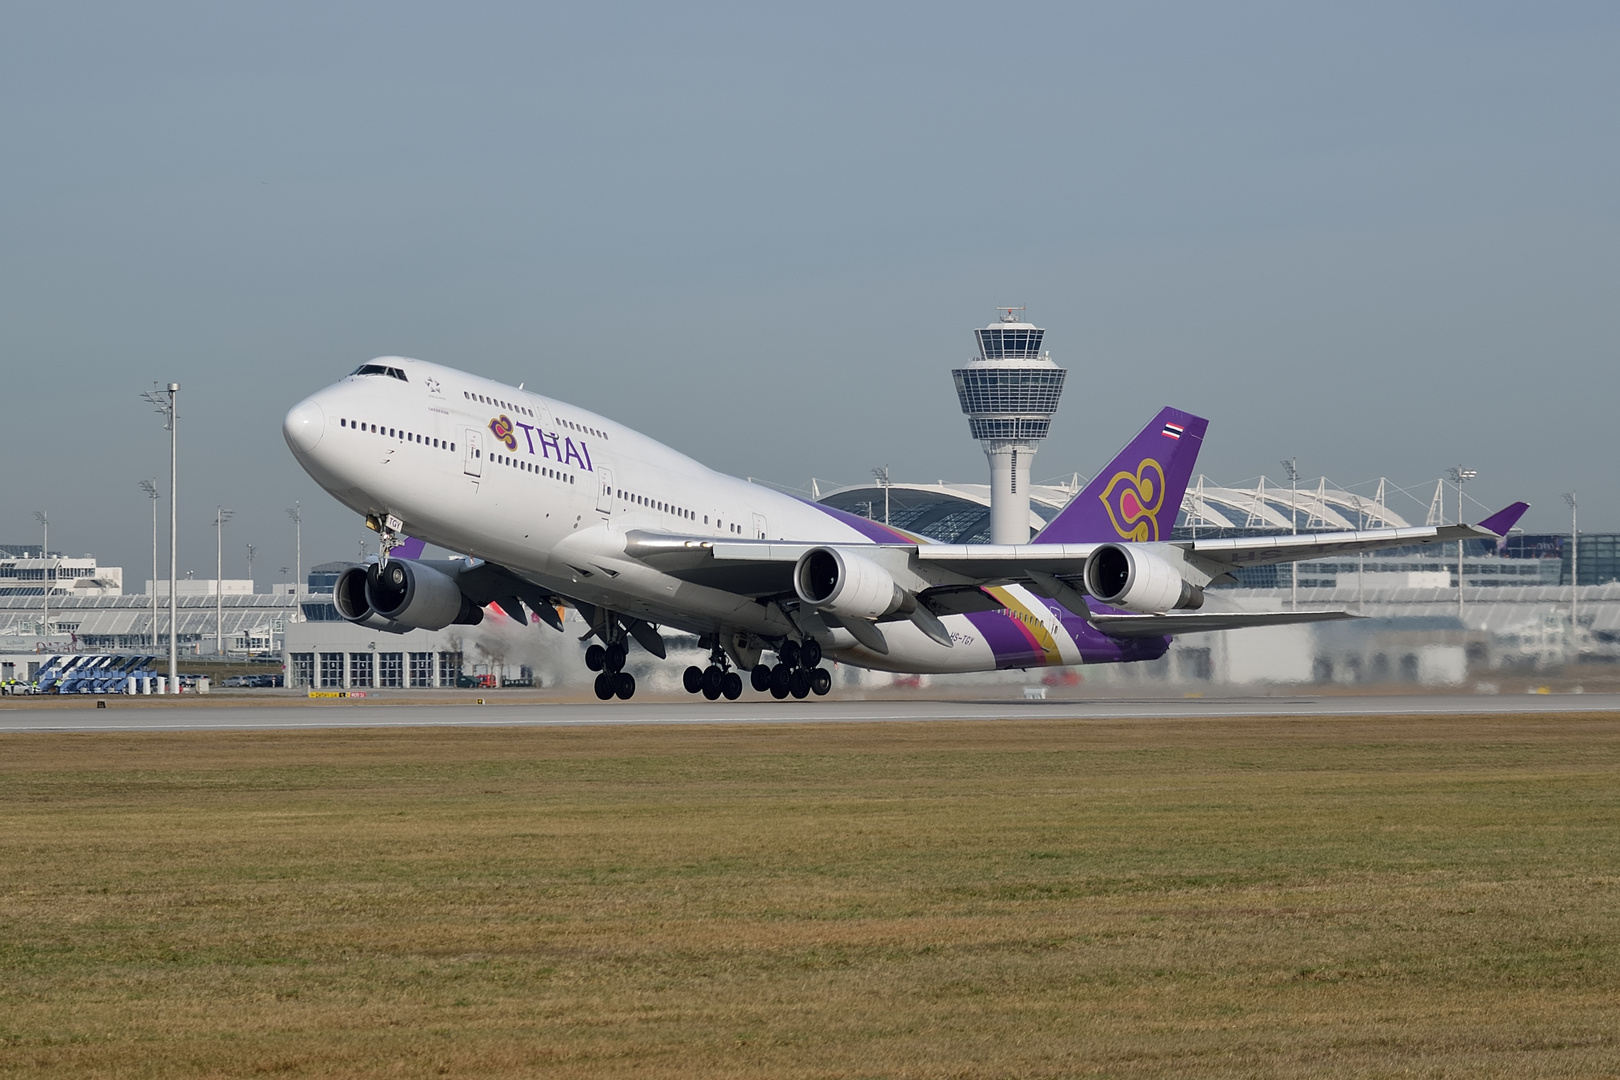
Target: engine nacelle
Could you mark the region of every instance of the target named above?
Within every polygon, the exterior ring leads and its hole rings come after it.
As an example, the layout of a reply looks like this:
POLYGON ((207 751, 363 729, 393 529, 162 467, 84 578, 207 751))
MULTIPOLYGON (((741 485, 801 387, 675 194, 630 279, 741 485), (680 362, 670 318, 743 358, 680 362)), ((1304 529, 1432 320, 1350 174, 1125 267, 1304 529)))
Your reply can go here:
POLYGON ((798 560, 794 572, 794 587, 801 601, 808 605, 841 616, 871 620, 894 612, 904 604, 906 595, 888 571, 871 560, 837 548, 823 547, 809 550, 798 560))
POLYGON ((407 633, 413 628, 393 621, 382 616, 372 609, 366 598, 367 566, 352 566, 341 573, 334 585, 333 596, 334 605, 339 615, 346 620, 369 629, 391 633, 407 633))
MULTIPOLYGON (((461 588, 450 576, 419 562, 395 559, 388 562, 386 566, 373 565, 364 571, 364 601, 374 615, 410 628, 438 630, 452 624, 476 625, 483 620, 483 610, 462 592, 461 588)), ((352 570, 338 580, 342 585, 352 570)))
POLYGON ((1135 612, 1162 612, 1177 608, 1200 608, 1203 601, 1203 590, 1184 580, 1178 570, 1160 556, 1135 545, 1106 544, 1095 549, 1086 561, 1083 577, 1088 593, 1102 603, 1135 612))

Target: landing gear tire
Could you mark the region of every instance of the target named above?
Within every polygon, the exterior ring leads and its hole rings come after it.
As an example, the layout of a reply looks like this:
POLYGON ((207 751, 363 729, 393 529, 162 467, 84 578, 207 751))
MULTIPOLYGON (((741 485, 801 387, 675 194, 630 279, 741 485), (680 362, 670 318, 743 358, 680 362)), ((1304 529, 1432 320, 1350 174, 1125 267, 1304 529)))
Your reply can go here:
POLYGON ((791 674, 789 684, 790 692, 795 699, 803 699, 808 696, 811 690, 811 678, 809 674, 800 668, 791 674))
POLYGON ((622 672, 627 656, 627 651, 623 643, 615 643, 606 647, 604 651, 604 670, 614 673, 622 672))
POLYGON ((604 669, 605 649, 599 644, 593 644, 585 651, 585 662, 588 670, 599 672, 604 669))
POLYGON ((801 654, 801 648, 799 644, 791 640, 786 640, 777 651, 781 663, 791 669, 798 665, 801 654))
POLYGON ((741 695, 743 690, 742 679, 735 671, 725 673, 722 689, 722 693, 727 700, 736 701, 741 695))
POLYGON ((710 665, 702 674, 701 690, 705 698, 711 701, 718 699, 721 695, 725 679, 725 673, 717 666, 710 665))
POLYGON ((627 672, 620 671, 613 675, 613 693, 622 700, 628 700, 634 695, 636 684, 633 676, 627 672))
POLYGON ((603 701, 610 700, 615 694, 614 675, 604 672, 597 676, 594 685, 596 696, 603 701))
POLYGON ((823 668, 818 667, 810 673, 810 683, 812 692, 819 696, 825 696, 830 690, 832 683, 830 672, 823 668))
POLYGON ((810 638, 801 644, 799 658, 801 666, 808 671, 812 671, 818 667, 822 658, 822 649, 818 642, 810 638))
POLYGON ((785 663, 781 663, 771 669, 769 690, 772 696, 778 700, 785 699, 790 691, 791 672, 785 663))
POLYGON ((688 693, 695 694, 702 692, 704 670, 694 665, 688 667, 683 674, 683 686, 688 693))
POLYGON ((761 664, 754 667, 750 674, 752 688, 757 692, 765 692, 771 689, 772 674, 769 666, 761 664))

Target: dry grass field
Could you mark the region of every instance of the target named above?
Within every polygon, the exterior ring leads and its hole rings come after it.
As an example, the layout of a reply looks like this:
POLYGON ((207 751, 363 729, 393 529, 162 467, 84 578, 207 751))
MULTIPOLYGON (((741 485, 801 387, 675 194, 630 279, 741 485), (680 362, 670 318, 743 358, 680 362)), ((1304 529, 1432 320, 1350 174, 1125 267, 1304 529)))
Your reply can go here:
POLYGON ((34 1076, 1349 1077, 1620 1076, 1620 716, 1325 721, 1093 722, 0 736, 0 1076, 34 1076))

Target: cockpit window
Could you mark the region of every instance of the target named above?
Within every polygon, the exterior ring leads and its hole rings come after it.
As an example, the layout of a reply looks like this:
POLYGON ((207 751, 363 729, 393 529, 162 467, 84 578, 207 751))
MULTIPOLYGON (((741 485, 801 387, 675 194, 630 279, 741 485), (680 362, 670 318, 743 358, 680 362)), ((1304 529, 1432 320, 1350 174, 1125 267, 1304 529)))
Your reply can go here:
POLYGON ((361 365, 350 374, 354 376, 377 375, 389 376, 404 381, 408 381, 404 372, 397 368, 368 363, 361 365))

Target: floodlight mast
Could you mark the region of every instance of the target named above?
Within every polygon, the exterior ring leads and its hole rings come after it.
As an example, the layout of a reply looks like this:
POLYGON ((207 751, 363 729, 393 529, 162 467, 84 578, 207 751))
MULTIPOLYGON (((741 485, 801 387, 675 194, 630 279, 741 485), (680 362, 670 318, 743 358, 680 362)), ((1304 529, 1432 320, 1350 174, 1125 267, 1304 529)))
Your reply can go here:
POLYGON ((223 656, 223 616, 222 593, 223 576, 222 571, 222 543, 223 525, 234 516, 234 510, 216 507, 216 656, 223 656))
POLYGON ((166 427, 171 435, 169 569, 169 644, 168 689, 170 693, 178 693, 177 601, 177 396, 181 386, 178 382, 169 382, 164 390, 152 390, 142 396, 155 406, 157 412, 165 417, 166 427))
POLYGON ((884 466, 872 470, 873 474, 884 491, 885 502, 884 525, 890 525, 890 499, 889 494, 890 482, 889 465, 885 464, 884 466))
POLYGON ((51 583, 49 560, 48 529, 48 512, 35 510, 33 515, 43 528, 43 536, 41 554, 43 588, 42 593, 42 612, 41 635, 46 640, 47 648, 49 643, 49 594, 51 583))
MULTIPOLYGON (((1297 486, 1299 475, 1297 468, 1297 457, 1280 461, 1289 478, 1291 485, 1290 514, 1291 533, 1297 536, 1297 486)), ((1290 564, 1291 572, 1291 609, 1298 610, 1298 562, 1293 560, 1290 564)))
POLYGON ((141 480, 140 487, 147 493, 152 503, 153 526, 151 596, 152 617, 150 643, 153 648, 157 648, 158 624, 158 508, 157 504, 160 496, 156 480, 141 480))
MULTIPOLYGON (((1477 470, 1467 469, 1460 465, 1450 469, 1449 474, 1456 485, 1458 497, 1458 508, 1457 525, 1463 524, 1463 484, 1478 475, 1477 470)), ((1457 614, 1460 622, 1463 615, 1463 603, 1464 541, 1460 538, 1457 543, 1457 562, 1458 572, 1457 595, 1457 614)))
POLYGON ((1571 543, 1571 596, 1570 613, 1572 633, 1578 631, 1578 504, 1576 492, 1567 492, 1562 496, 1571 510, 1572 518, 1571 543))
POLYGON ((295 522, 295 551, 294 584, 295 593, 302 591, 301 584, 302 575, 301 562, 301 503, 296 501, 294 506, 286 509, 287 514, 295 522))

